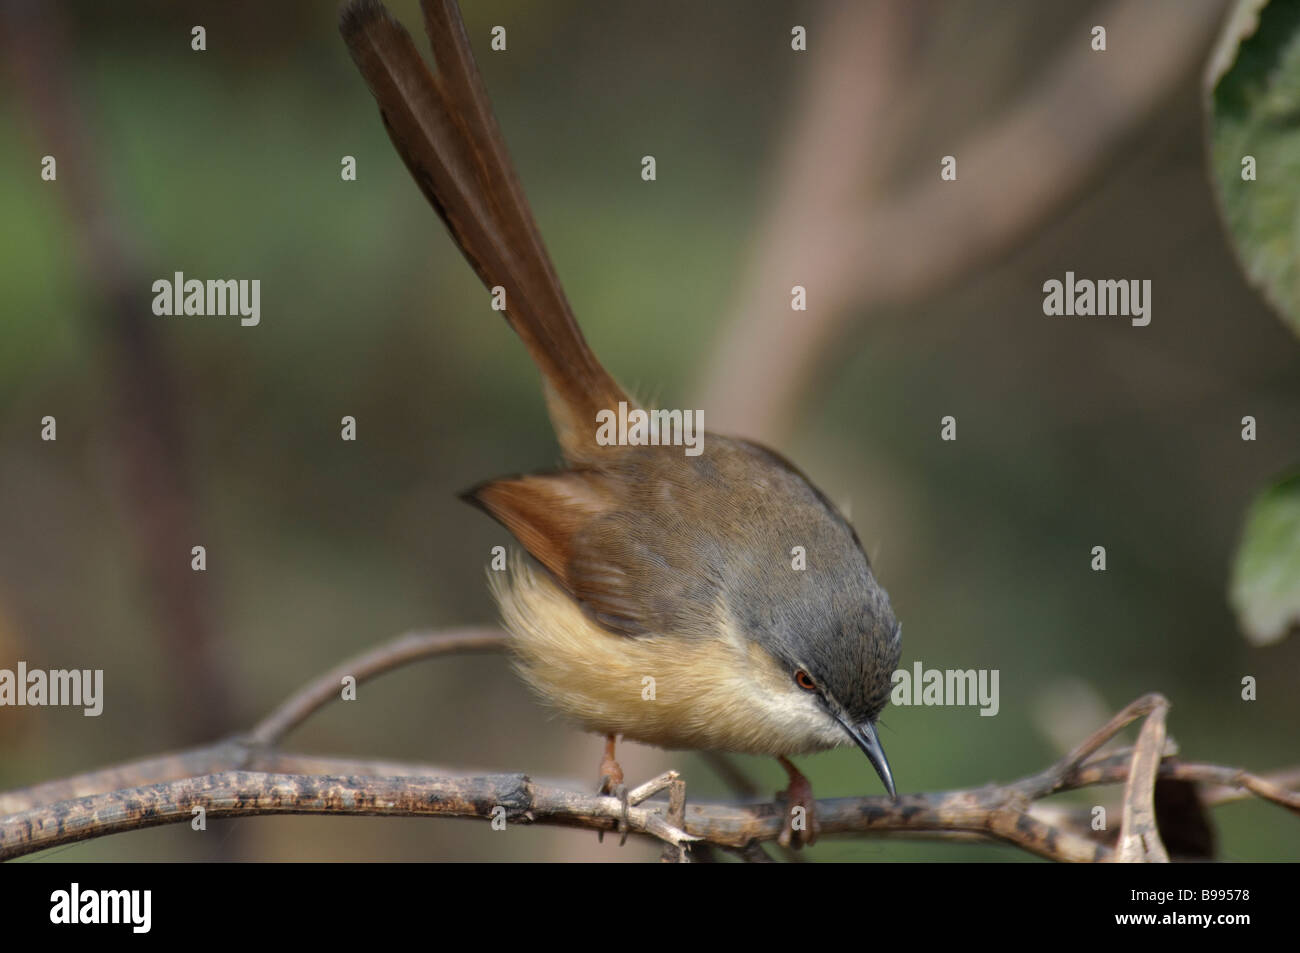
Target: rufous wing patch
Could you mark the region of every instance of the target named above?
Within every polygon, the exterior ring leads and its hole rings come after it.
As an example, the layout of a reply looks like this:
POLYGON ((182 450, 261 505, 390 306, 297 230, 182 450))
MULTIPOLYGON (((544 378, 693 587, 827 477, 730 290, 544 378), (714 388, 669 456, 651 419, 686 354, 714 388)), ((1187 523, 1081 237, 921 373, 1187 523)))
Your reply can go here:
POLYGON ((565 471, 551 474, 537 474, 489 481, 462 494, 463 499, 481 508, 508 529, 533 557, 549 570, 565 587, 570 589, 569 568, 573 558, 576 536, 594 519, 608 512, 612 504, 604 485, 605 478, 596 473, 583 471, 565 471))

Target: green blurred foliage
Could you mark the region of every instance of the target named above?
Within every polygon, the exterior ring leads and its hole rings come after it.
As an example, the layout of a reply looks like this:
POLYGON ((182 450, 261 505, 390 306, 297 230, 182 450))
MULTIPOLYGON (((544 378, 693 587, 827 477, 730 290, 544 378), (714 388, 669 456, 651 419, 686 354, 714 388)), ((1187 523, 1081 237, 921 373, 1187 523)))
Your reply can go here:
MULTIPOLYGON (((1242 0, 1236 4, 1215 53, 1210 78, 1210 134, 1212 165, 1222 211, 1246 274, 1290 326, 1300 334, 1300 247, 1295 223, 1300 212, 1300 132, 1295 121, 1300 112, 1300 3, 1242 0)), ((1300 483, 1293 477, 1262 493, 1252 506, 1232 573, 1232 601, 1247 637, 1262 645, 1282 639, 1300 620, 1300 483)))
POLYGON ((1246 635, 1256 643, 1265 644, 1278 641, 1300 625, 1300 473, 1264 491, 1251 505, 1243 533, 1243 541, 1233 568, 1232 599, 1246 635))
POLYGON ((1300 82, 1300 5, 1290 0, 1239 0, 1214 56, 1210 81, 1209 130, 1213 176, 1225 218, 1247 275, 1295 331, 1300 334, 1300 255, 1296 248, 1295 221, 1300 209, 1300 82), (1252 157, 1256 167, 1248 178, 1242 164, 1252 157))

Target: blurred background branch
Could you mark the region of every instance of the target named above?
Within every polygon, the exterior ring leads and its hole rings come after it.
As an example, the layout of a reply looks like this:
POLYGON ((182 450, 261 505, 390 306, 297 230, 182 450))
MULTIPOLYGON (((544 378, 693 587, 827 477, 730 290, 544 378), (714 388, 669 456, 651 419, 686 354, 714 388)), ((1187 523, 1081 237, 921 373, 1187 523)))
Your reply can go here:
MULTIPOLYGON (((911 151, 899 140, 921 113, 918 78, 936 67, 915 34, 942 13, 943 4, 829 2, 818 36, 825 45, 807 83, 744 278, 705 372, 702 402, 718 429, 780 443, 797 417, 808 388, 849 322, 938 291, 1024 242, 1114 156, 1117 147, 1181 84, 1197 74, 1225 8, 1224 0, 1161 0, 1144 4, 1117 0, 1093 11, 1089 22, 1105 25, 1109 44, 1143 53, 1122 61, 1091 49, 1088 26, 1081 21, 1014 101, 949 148, 887 175, 891 158, 911 151), (808 288, 808 311, 792 312, 789 292, 795 284, 808 288), (957 160, 957 181, 940 181, 940 158, 949 153, 957 160)), ((966 76, 960 63, 947 63, 954 76, 966 76)))
MULTIPOLYGON (((186 455, 185 425, 179 416, 181 397, 175 368, 156 332, 156 322, 147 305, 152 276, 144 265, 130 225, 116 207, 117 198, 105 181, 102 156, 105 146, 95 135, 96 101, 80 93, 81 62, 70 46, 63 8, 34 0, 8 0, 0 5, 0 54, 9 88, 31 131, 30 140, 36 151, 56 158, 68 245, 69 278, 82 282, 88 307, 81 316, 89 335, 102 342, 104 376, 112 410, 110 441, 121 449, 111 457, 126 528, 133 535, 145 593, 155 609, 155 633, 170 667, 170 677, 186 689, 176 695, 172 727, 177 741, 186 742, 221 734, 236 722, 236 695, 227 661, 217 640, 208 575, 190 569, 191 548, 209 541, 199 527, 186 455)), ((66 433, 76 425, 66 417, 61 421, 66 433)))

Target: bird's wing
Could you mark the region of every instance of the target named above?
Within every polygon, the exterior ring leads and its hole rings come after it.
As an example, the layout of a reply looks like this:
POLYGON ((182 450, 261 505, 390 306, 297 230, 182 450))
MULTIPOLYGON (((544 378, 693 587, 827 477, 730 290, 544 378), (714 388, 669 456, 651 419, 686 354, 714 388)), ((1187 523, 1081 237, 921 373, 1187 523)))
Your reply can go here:
POLYGON ((656 518, 682 520, 680 526, 645 526, 648 509, 615 505, 620 498, 610 483, 618 478, 598 471, 568 471, 501 479, 482 484, 462 496, 503 524, 598 624, 625 636, 706 632, 717 601, 718 581, 700 573, 699 567, 716 565, 716 561, 698 557, 694 531, 674 508, 655 508, 656 518))

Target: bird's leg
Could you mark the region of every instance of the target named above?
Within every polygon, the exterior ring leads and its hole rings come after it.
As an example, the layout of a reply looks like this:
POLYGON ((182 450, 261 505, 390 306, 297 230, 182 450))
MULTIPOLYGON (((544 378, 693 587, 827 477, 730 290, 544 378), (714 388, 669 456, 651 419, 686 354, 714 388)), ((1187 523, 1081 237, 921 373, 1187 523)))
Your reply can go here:
POLYGON ((778 798, 785 801, 786 815, 784 827, 777 842, 783 847, 799 848, 806 845, 811 846, 815 841, 821 827, 816 815, 816 804, 810 781, 785 756, 778 756, 779 761, 788 774, 789 788, 776 794, 778 798))
MULTIPOLYGON (((628 826, 629 798, 622 769, 615 759, 616 734, 611 733, 606 735, 605 751, 600 766, 600 781, 597 793, 613 796, 619 799, 622 805, 622 817, 619 822, 618 828, 621 834, 620 846, 625 843, 628 835, 628 826)), ((603 842, 603 831, 598 831, 598 841, 603 842)))
MULTIPOLYGON (((600 767, 601 776, 598 793, 616 797, 621 803, 621 816, 617 827, 621 834, 620 847, 626 842, 630 828, 629 817, 631 807, 639 805, 662 791, 669 790, 669 802, 666 817, 653 812, 647 820, 644 831, 666 841, 661 860, 675 862, 690 862, 688 843, 700 839, 685 833, 685 783, 676 771, 671 770, 629 791, 625 784, 623 771, 615 759, 616 734, 606 734, 605 752, 600 767)), ((598 830, 598 840, 603 841, 603 831, 598 830)))

